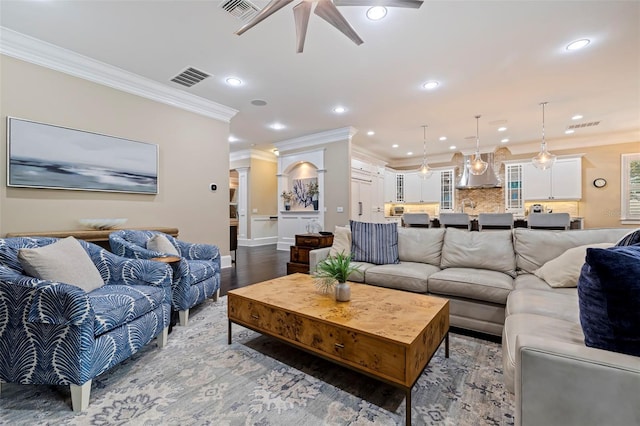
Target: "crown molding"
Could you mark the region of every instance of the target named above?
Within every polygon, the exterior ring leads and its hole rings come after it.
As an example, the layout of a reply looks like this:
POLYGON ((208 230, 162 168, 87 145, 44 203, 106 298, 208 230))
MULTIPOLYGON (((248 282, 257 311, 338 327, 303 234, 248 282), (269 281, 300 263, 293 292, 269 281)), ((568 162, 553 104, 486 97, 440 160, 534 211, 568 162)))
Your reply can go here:
MULTIPOLYGON (((636 143, 640 141, 640 131, 635 130, 619 132, 604 134, 599 134, 583 136, 575 136, 558 139, 547 139, 547 149, 552 152, 561 150, 576 149, 609 145, 629 143, 636 143)), ((540 141, 524 144, 502 145, 509 149, 512 155, 529 154, 534 154, 540 151, 540 141)))
POLYGON ((256 159, 277 163, 277 158, 275 154, 259 150, 251 149, 242 150, 230 153, 230 162, 239 161, 245 159, 256 159))
POLYGON ((278 142, 273 144, 281 153, 285 151, 302 148, 306 148, 340 141, 349 140, 356 134, 358 130, 352 127, 346 127, 303 136, 278 142))
POLYGON ((228 123, 239 111, 226 106, 163 84, 63 48, 0 26, 0 53, 9 56, 119 90, 228 123))

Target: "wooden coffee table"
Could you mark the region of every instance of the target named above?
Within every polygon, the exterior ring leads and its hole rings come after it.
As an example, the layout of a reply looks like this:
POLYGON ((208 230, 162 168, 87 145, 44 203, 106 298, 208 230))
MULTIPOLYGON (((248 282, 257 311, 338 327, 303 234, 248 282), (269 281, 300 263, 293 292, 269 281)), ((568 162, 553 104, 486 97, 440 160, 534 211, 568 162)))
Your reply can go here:
POLYGON ((406 400, 406 424, 411 425, 411 389, 441 343, 445 340, 445 356, 449 357, 449 303, 446 299, 362 284, 351 283, 351 300, 347 302, 337 302, 332 294, 320 294, 316 289, 311 276, 304 274, 293 274, 228 292, 228 344, 232 341, 231 326, 235 323, 256 331, 279 339, 301 349, 405 390, 406 400))

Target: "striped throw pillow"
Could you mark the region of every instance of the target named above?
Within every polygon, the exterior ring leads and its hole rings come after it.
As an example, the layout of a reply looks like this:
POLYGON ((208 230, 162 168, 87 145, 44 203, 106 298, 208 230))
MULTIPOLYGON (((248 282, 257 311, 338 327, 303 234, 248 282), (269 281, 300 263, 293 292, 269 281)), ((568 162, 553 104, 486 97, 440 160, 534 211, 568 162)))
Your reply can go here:
POLYGON ((630 232, 621 238, 616 244, 616 246, 629 246, 633 245, 640 244, 640 229, 636 229, 638 230, 632 231, 630 232))
POLYGON ((351 232, 352 236, 351 253, 353 261, 365 262, 375 264, 395 264, 399 263, 398 245, 398 236, 397 225, 394 223, 387 224, 350 221, 351 232))

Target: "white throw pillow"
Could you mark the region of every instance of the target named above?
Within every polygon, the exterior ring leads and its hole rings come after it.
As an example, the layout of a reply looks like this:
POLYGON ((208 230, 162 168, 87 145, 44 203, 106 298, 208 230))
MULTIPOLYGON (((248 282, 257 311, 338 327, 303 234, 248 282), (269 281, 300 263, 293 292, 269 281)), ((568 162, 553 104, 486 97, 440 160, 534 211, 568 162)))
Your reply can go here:
POLYGON ((347 255, 351 255, 351 229, 348 227, 336 226, 334 232, 334 238, 333 243, 330 249, 329 256, 334 256, 340 253, 347 255))
POLYGON ((85 250, 74 237, 68 237, 49 245, 37 248, 21 248, 18 252, 18 258, 27 275, 41 279, 73 285, 82 288, 86 293, 103 286, 104 282, 98 270, 85 250))
POLYGON ((585 262, 586 252, 586 248, 605 248, 612 247, 614 243, 601 243, 597 244, 591 244, 575 247, 567 250, 561 255, 554 259, 547 262, 533 273, 545 281, 550 287, 558 288, 577 287, 577 283, 581 272, 582 267, 585 262))
POLYGON ((169 255, 180 256, 177 250, 169 240, 168 238, 161 234, 155 234, 152 238, 147 241, 146 248, 153 251, 164 253, 169 255))

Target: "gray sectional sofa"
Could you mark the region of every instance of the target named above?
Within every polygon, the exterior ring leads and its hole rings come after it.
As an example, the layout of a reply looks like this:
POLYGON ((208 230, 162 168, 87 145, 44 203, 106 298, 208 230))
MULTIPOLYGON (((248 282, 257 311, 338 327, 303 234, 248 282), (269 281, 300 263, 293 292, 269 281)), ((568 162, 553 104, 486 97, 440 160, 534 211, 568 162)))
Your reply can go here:
MULTIPOLYGON (((559 231, 519 229, 499 231, 475 232, 453 229, 398 228, 398 248, 400 263, 385 265, 358 263, 360 271, 351 275, 350 280, 369 284, 445 297, 450 300, 450 322, 453 326, 502 337, 505 386, 516 394, 516 423, 524 425, 595 425, 640 424, 640 358, 585 346, 579 318, 577 288, 553 288, 533 273, 550 261, 557 258, 571 248, 598 243, 615 243, 630 229, 602 229, 559 231)), ((330 247, 310 251, 310 264, 312 272, 317 263, 329 255, 330 247)))

